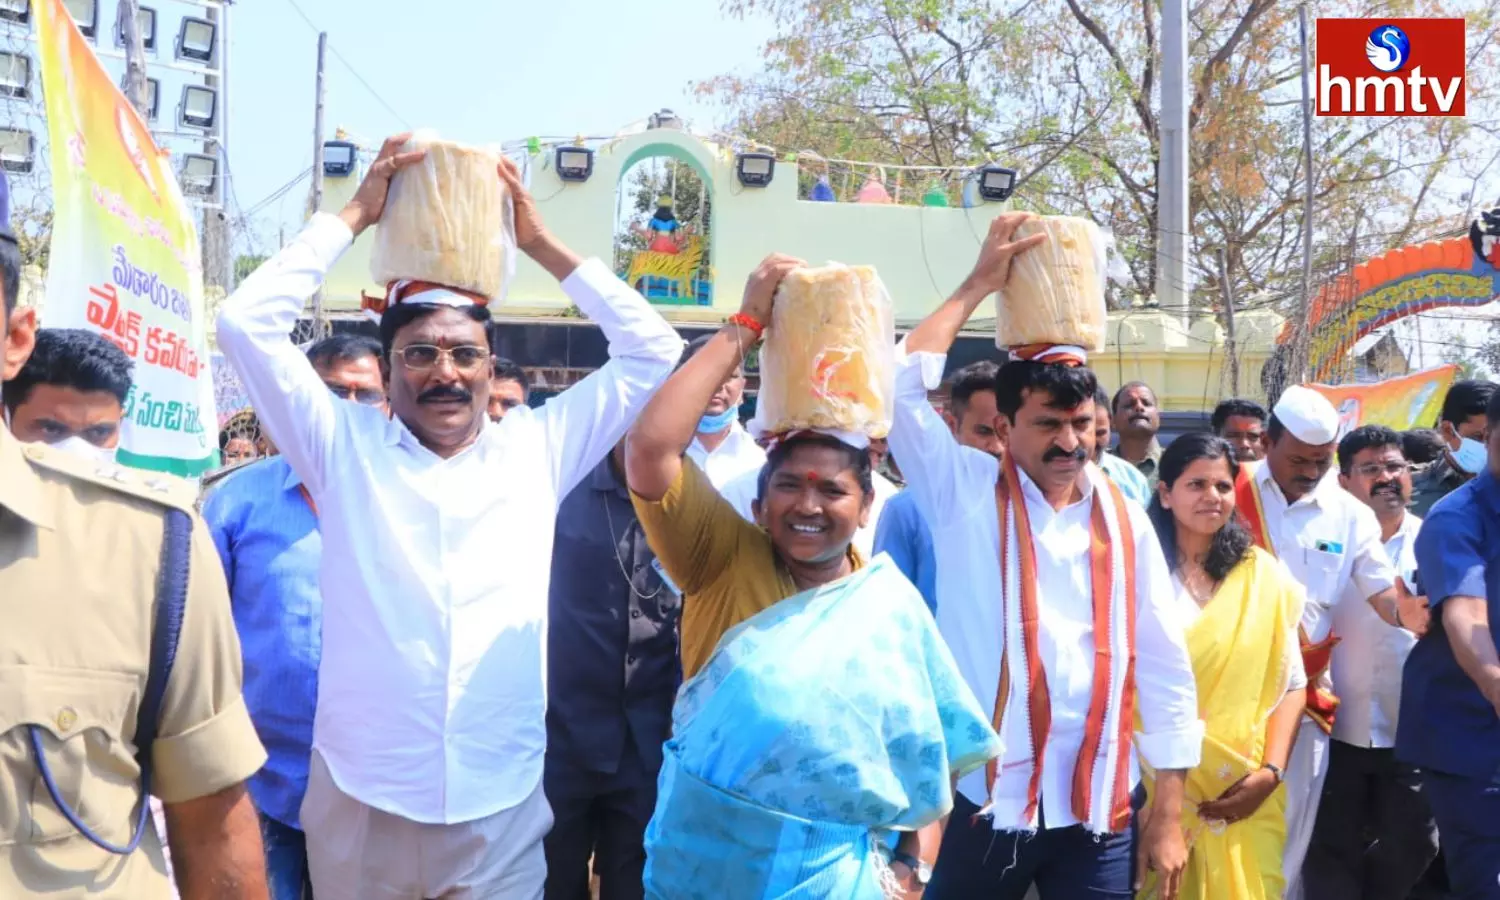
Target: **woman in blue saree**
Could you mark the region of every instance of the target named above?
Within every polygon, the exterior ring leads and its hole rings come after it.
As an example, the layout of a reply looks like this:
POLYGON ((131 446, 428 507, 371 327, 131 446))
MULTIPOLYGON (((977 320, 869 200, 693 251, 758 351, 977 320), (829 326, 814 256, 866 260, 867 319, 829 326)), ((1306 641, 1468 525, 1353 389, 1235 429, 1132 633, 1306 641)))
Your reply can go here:
POLYGON ((999 740, 961 677, 918 592, 885 556, 868 563, 850 545, 856 530, 868 520, 872 494, 870 461, 857 436, 806 432, 777 437, 759 481, 755 524, 742 519, 683 454, 713 393, 734 371, 769 319, 776 285, 799 261, 773 256, 751 276, 741 313, 675 373, 642 414, 627 441, 626 472, 642 526, 664 570, 684 594, 681 636, 685 681, 675 706, 673 738, 666 745, 655 814, 647 831, 646 896, 671 900, 760 900, 764 898, 854 899, 919 896, 935 858, 952 800, 952 781, 1000 754, 999 740))

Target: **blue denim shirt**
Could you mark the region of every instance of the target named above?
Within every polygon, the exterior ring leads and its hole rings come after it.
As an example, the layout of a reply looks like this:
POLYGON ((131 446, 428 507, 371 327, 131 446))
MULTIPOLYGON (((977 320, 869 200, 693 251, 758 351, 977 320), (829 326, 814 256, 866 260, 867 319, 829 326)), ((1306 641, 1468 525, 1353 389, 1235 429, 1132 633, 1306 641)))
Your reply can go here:
POLYGON ((899 569, 915 586, 930 610, 936 613, 936 565, 931 532, 917 505, 915 495, 909 491, 902 491, 887 501, 877 524, 874 546, 874 553, 887 553, 899 569))
POLYGON ((1490 637, 1500 646, 1500 482, 1487 472, 1461 486, 1436 503, 1424 521, 1416 542, 1417 578, 1432 607, 1432 627, 1415 645, 1405 665, 1395 754, 1408 763, 1451 775, 1500 783, 1500 716, 1457 662, 1442 621, 1443 603, 1452 596, 1484 597, 1488 604, 1490 637))
POLYGON ((248 782, 251 795, 259 811, 284 824, 300 828, 299 811, 307 785, 321 646, 322 601, 319 586, 321 539, 315 515, 300 491, 301 482, 282 457, 277 457, 245 467, 211 490, 202 509, 224 566, 244 661, 244 697, 253 722, 269 757, 266 765, 248 782))

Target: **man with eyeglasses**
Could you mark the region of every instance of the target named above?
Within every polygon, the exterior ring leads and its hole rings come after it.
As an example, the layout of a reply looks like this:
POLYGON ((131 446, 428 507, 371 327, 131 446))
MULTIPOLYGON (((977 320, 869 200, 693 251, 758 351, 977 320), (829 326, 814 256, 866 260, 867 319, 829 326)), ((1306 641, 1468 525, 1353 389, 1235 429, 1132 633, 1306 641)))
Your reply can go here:
POLYGON ((610 362, 539 409, 514 408, 499 427, 487 417, 492 364, 487 297, 420 281, 393 281, 383 301, 375 301, 391 413, 334 400, 315 368, 287 338, 307 299, 356 237, 380 220, 393 175, 425 156, 402 149, 409 135, 389 138, 340 215, 316 214, 298 238, 244 282, 219 314, 219 346, 236 369, 261 420, 315 503, 324 550, 320 572, 323 621, 313 748, 306 796, 300 810, 313 888, 319 900, 365 900, 374 896, 540 898, 546 878, 542 839, 554 820, 541 785, 545 747, 545 640, 554 525, 560 500, 605 457, 672 369, 684 344, 657 312, 598 260, 583 261, 546 229, 514 163, 503 159, 497 174, 511 196, 518 249, 561 283, 562 292, 600 327, 609 342, 610 362))
MULTIPOLYGON (((302 900, 310 891, 305 842, 299 812, 307 785, 317 690, 322 606, 318 578, 322 547, 315 508, 302 480, 284 456, 275 456, 234 471, 207 494, 202 510, 228 578, 232 610, 245 659, 245 700, 253 722, 270 758, 248 784, 259 814, 271 900, 302 900)), ((380 344, 368 337, 337 333, 311 345, 306 354, 315 374, 335 397, 385 411, 385 395, 380 360, 380 344)))
MULTIPOLYGON (((1334 632, 1342 637, 1332 654, 1331 673, 1340 702, 1331 735, 1329 768, 1304 869, 1306 896, 1331 900, 1405 900, 1437 852, 1437 834, 1430 808, 1421 792, 1419 771, 1394 757, 1403 667, 1417 640, 1409 631, 1390 627, 1350 589, 1334 609, 1334 632)), ((1406 510, 1412 493, 1412 476, 1399 433, 1382 425, 1365 425, 1347 433, 1338 444, 1339 483, 1374 512, 1379 523, 1384 550, 1405 584, 1415 584, 1415 544, 1422 520, 1406 510)))

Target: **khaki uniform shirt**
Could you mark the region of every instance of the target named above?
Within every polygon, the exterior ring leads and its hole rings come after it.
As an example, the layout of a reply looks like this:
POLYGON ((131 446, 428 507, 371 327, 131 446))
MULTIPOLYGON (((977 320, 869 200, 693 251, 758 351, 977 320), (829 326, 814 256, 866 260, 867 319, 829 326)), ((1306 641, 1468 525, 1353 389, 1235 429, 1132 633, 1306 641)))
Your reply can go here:
MULTIPOLYGON (((128 843, 141 800, 133 736, 148 673, 157 581, 166 509, 192 510, 195 490, 182 479, 136 473, 35 445, 23 445, 0 426, 0 898, 85 896, 93 900, 166 900, 171 894, 156 829, 148 822, 139 851, 125 857, 109 854, 78 834, 53 804, 36 765, 26 725, 39 727, 43 751, 62 797, 101 838, 118 846, 128 843)), ((152 747, 153 793, 168 805, 220 792, 247 779, 266 760, 241 696, 241 652, 230 613, 224 574, 207 529, 195 514, 185 612, 174 668, 165 695, 158 737, 152 747)))

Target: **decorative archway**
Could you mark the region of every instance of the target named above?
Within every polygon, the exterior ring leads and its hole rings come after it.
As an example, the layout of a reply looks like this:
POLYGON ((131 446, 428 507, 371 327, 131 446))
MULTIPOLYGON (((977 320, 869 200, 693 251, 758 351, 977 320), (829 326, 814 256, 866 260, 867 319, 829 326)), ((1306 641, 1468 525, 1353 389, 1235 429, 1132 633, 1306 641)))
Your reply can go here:
POLYGON ((713 177, 695 153, 671 140, 653 140, 636 147, 625 158, 620 168, 615 189, 618 204, 628 201, 636 208, 625 235, 616 230, 617 265, 623 278, 654 304, 711 307, 713 300, 712 237, 714 230, 713 177), (696 196, 680 196, 676 165, 668 183, 631 184, 629 180, 639 164, 660 157, 685 166, 698 183, 696 196), (629 195, 643 190, 658 194, 652 215, 643 226, 633 219, 644 212, 637 197, 629 195), (692 208, 691 221, 678 220, 679 199, 692 208))
MULTIPOLYGON (((1307 365, 1312 381, 1332 383, 1348 353, 1356 343, 1378 329, 1419 313, 1441 308, 1482 306, 1500 299, 1500 269, 1477 254, 1471 237, 1459 237, 1412 245, 1387 251, 1355 267, 1352 273, 1324 284, 1312 301, 1307 327, 1311 335, 1307 365)), ((1278 344, 1289 345, 1296 331, 1295 323, 1289 319, 1278 337, 1278 344)))

